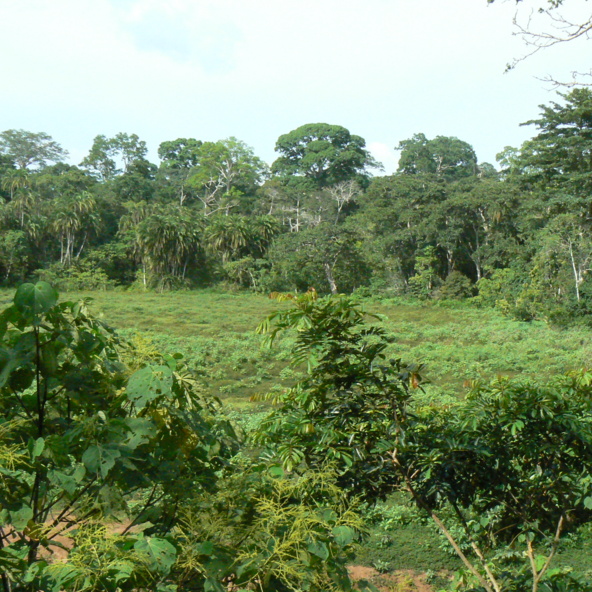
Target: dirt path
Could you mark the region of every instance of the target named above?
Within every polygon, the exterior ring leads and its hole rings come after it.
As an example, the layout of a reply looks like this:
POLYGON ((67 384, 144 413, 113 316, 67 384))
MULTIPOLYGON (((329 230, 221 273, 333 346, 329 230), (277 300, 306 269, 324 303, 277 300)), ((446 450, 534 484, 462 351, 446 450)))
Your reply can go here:
POLYGON ((414 572, 413 570, 397 570, 387 573, 380 573, 372 567, 354 565, 347 567, 351 578, 355 581, 366 580, 372 583, 382 592, 433 592, 436 590, 426 582, 426 574, 414 572))

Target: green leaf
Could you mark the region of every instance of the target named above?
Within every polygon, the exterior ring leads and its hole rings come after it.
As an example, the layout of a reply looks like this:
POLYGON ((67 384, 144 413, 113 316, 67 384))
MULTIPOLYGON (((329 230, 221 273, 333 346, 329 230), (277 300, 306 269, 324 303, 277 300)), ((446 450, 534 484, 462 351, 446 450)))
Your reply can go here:
POLYGON ((134 545, 134 549, 138 552, 144 554, 147 558, 150 564, 150 568, 164 574, 168 574, 176 559, 176 550, 174 546, 165 539, 153 538, 140 538, 134 545))
POLYGON ((149 441, 156 433, 156 428, 152 421, 145 418, 129 418, 124 421, 129 429, 128 437, 125 443, 126 445, 133 450, 139 446, 149 441))
POLYGON ((104 479, 115 464, 116 459, 120 457, 120 454, 119 450, 105 448, 99 445, 91 445, 84 453, 82 457, 82 461, 89 472, 96 472, 100 470, 101 476, 104 479))
POLYGON ((11 522, 13 526, 16 530, 21 530, 25 528, 30 520, 33 518, 33 510, 27 505, 23 505, 19 510, 10 512, 11 522))
POLYGON ((76 490, 78 484, 74 476, 68 475, 54 470, 48 472, 48 478, 50 482, 54 485, 67 492, 68 494, 73 495, 76 490))
POLYGON ((592 497, 586 497, 583 501, 584 505, 586 509, 592 509, 592 497))
POLYGON ((313 541, 307 545, 308 551, 319 558, 324 561, 328 559, 329 555, 329 551, 326 544, 322 542, 318 541, 313 541))
POLYGON ((278 478, 284 478, 285 474, 284 470, 282 466, 274 465, 268 468, 268 472, 271 477, 278 478))
POLYGON ((535 566, 537 571, 540 571, 546 563, 547 559, 548 558, 542 555, 537 555, 535 558, 535 566))
POLYGON ((352 543, 356 539, 356 534, 355 530, 350 527, 343 525, 337 526, 332 529, 332 532, 336 543, 341 546, 345 546, 352 543))
POLYGON ((122 560, 123 561, 118 561, 111 564, 111 569, 116 571, 115 578, 115 582, 119 583, 123 581, 127 581, 132 575, 135 567, 134 563, 130 561, 122 560))
POLYGON ((173 373, 169 366, 148 366, 137 371, 129 379, 126 391, 128 400, 133 403, 138 409, 142 409, 150 402, 164 395, 165 396, 171 393, 173 382, 173 373))
POLYGON ((18 289, 14 297, 14 303, 16 308, 25 316, 29 317, 34 316, 48 312, 57 303, 58 297, 58 292, 47 282, 40 281, 35 284, 29 283, 22 284, 18 289))
POLYGON ((45 447, 45 443, 44 438, 40 437, 35 440, 30 440, 28 444, 28 449, 32 460, 34 460, 42 454, 45 447))
POLYGON ((208 577, 204 583, 204 592, 226 592, 226 588, 217 581, 212 578, 208 577))
POLYGON ((213 554, 215 549, 214 544, 210 541, 206 541, 198 544, 197 543, 196 548, 199 554, 204 555, 210 556, 213 554))

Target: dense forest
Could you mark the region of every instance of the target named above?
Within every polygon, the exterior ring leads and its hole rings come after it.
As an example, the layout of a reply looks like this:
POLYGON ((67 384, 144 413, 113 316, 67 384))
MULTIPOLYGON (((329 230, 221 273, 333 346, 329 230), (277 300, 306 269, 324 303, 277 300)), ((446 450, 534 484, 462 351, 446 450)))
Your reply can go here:
POLYGON ((427 138, 422 132, 398 142, 399 162, 397 173, 382 177, 380 164, 367 152, 364 139, 337 125, 307 124, 281 136, 276 142, 277 160, 269 167, 236 137, 213 142, 184 137, 159 144, 159 166, 147 161, 147 145, 134 134, 120 133, 111 138, 97 135, 87 156, 77 166, 64 163, 68 153, 48 135, 12 129, 0 134, 0 273, 4 285, 13 285, 36 276, 64 289, 106 289, 114 287, 165 290, 221 284, 264 292, 316 290, 320 293, 379 292, 429 298, 478 298, 483 304, 494 305, 521 319, 545 318, 561 322, 590 313, 592 285, 588 272, 592 258, 591 222, 589 201, 592 140, 592 90, 580 87, 541 107, 538 117, 526 123, 535 134, 519 148, 506 147, 498 156, 500 171, 490 163, 480 163, 471 145, 455 137, 427 138))
MULTIPOLYGON (((158 167, 147 159, 147 145, 135 135, 97 136, 87 156, 77 166, 64 163, 68 153, 48 134, 9 129, 0 134, 0 271, 4 285, 0 302, 0 587, 3 592, 353 592, 416 589, 352 576, 352 562, 360 558, 376 524, 372 564, 378 571, 390 569, 379 553, 402 554, 392 532, 408 529, 428 588, 480 592, 591 592, 589 559, 561 553, 592 544, 592 373, 586 368, 562 374, 536 356, 527 331, 543 326, 570 358, 566 338, 592 348, 587 322, 592 311, 592 210, 592 89, 578 88, 541 107, 531 141, 499 153, 499 168, 479 161, 471 145, 457 137, 415 135, 398 143, 398 172, 385 177, 362 139, 339 125, 307 124, 279 137, 276 161, 269 167, 236 137, 212 142, 185 137, 160 143, 158 167), (171 335, 117 332, 93 312, 89 299, 60 300, 58 292, 114 290, 107 299, 125 298, 148 325, 156 325, 156 308, 145 314, 138 297, 193 299, 191 288, 212 287, 257 301, 259 325, 246 341, 236 330, 238 312, 223 305, 223 321, 207 318, 212 339, 202 349, 194 339, 198 322, 179 332, 182 353, 170 349, 171 335), (468 326, 477 311, 493 315, 505 324, 496 339, 516 338, 511 357, 525 356, 506 374, 490 381, 477 371, 494 349, 480 351, 472 376, 458 370, 459 326, 434 327, 447 346, 438 390, 428 390, 422 359, 406 359, 411 347, 404 330, 425 341, 417 318, 440 306, 468 326), (383 314, 370 309, 402 295, 421 310, 396 332, 388 329, 383 314), (217 395, 238 389, 247 377, 259 390, 234 406, 224 406, 217 395), (434 560, 425 539, 447 548, 434 560), (230 364, 212 367, 216 355, 230 364)), ((182 325, 179 299, 165 315, 170 325, 182 325)), ((482 339, 475 327, 467 327, 468 340, 482 339)))

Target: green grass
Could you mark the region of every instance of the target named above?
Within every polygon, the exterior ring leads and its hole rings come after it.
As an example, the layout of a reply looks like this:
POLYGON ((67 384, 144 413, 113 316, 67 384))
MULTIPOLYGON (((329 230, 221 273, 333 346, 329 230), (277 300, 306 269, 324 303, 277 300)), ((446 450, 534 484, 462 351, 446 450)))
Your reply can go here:
MULTIPOLYGON (((253 331, 263 318, 283 305, 260 295, 245 293, 227 293, 206 290, 163 294, 117 291, 62 294, 63 299, 93 298, 92 311, 127 336, 138 333, 152 341, 156 348, 167 353, 182 352, 189 364, 200 371, 208 389, 240 408, 247 405, 250 396, 296 380, 299 373, 287 367, 290 357, 291 335, 278 339, 272 351, 261 348, 262 338, 253 331)), ((546 377, 588 365, 592 357, 592 331, 586 328, 555 329, 542 322, 522 322, 509 319, 492 310, 475 308, 464 304, 406 302, 398 300, 367 300, 367 310, 385 315, 384 325, 393 341, 387 353, 408 362, 425 363, 424 377, 430 382, 426 388, 428 397, 461 396, 466 382, 477 379, 488 380, 498 375, 546 377)), ((1 290, 0 308, 10 303, 13 291, 1 290)))

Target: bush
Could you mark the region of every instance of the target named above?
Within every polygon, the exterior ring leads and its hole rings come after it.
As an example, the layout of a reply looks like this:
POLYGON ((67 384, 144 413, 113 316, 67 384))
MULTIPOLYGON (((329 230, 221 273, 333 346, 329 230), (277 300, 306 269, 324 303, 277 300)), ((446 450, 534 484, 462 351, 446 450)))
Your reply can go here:
POLYGON ((446 278, 444 282, 436 293, 436 298, 441 299, 446 299, 461 300, 472 296, 474 292, 474 286, 470 279, 465 275, 458 271, 452 271, 446 278))
POLYGON ((40 269, 35 272, 39 280, 47 282, 54 286, 59 290, 65 291, 106 290, 115 288, 116 282, 110 279, 102 269, 96 267, 92 267, 83 260, 70 266, 66 266, 60 263, 55 263, 46 269, 40 269))

